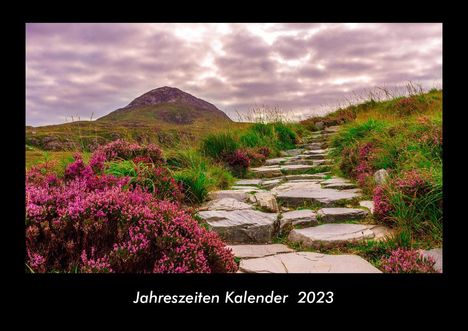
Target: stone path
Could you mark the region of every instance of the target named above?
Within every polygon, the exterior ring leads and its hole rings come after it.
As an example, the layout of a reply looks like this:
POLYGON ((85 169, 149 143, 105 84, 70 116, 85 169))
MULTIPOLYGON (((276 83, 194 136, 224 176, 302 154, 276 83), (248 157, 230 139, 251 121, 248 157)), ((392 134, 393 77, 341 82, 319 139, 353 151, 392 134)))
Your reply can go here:
POLYGON ((339 127, 329 127, 318 133, 314 133, 306 143, 292 150, 282 151, 280 157, 267 160, 264 166, 249 169, 252 178, 239 180, 230 190, 210 192, 209 197, 210 201, 200 208, 198 215, 207 222, 209 228, 217 233, 232 248, 234 255, 240 259, 240 272, 247 273, 376 273, 381 272, 368 262, 356 255, 330 255, 307 251, 297 251, 284 245, 273 243, 275 237, 280 235, 290 243, 313 249, 318 247, 339 245, 344 243, 371 239, 379 240, 391 234, 390 230, 382 226, 370 224, 373 207, 372 201, 363 201, 360 191, 353 182, 346 179, 333 176, 329 172, 331 163, 327 154, 332 150, 327 145, 328 139, 338 131, 339 127))

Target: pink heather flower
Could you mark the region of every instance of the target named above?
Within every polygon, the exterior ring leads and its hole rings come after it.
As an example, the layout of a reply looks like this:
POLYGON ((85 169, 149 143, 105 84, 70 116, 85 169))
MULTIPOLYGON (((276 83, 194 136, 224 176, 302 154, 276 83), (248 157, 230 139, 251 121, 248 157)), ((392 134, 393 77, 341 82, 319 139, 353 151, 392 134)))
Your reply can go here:
MULTIPOLYGON (((45 180, 44 175, 38 168, 27 174, 26 189, 26 244, 28 255, 28 264, 34 272, 60 271, 65 272, 125 272, 136 273, 159 272, 235 272, 237 268, 232 252, 227 249, 217 234, 202 228, 194 218, 178 204, 158 198, 177 195, 178 185, 165 169, 154 165, 146 168, 148 172, 141 175, 152 177, 159 195, 146 191, 140 184, 130 189, 126 187, 130 179, 101 174, 102 154, 98 154, 87 166, 79 155, 75 157, 75 161, 67 167, 64 179, 45 180)), ((126 148, 115 148, 108 153, 115 156, 142 150, 134 145, 123 144, 126 148)), ((146 150, 153 157, 158 156, 158 149, 148 148, 146 150)))
POLYGON ((391 252, 389 258, 382 258, 381 263, 384 272, 389 273, 433 273, 437 272, 434 267, 435 263, 434 259, 430 257, 423 257, 418 250, 410 250, 399 248, 391 252))

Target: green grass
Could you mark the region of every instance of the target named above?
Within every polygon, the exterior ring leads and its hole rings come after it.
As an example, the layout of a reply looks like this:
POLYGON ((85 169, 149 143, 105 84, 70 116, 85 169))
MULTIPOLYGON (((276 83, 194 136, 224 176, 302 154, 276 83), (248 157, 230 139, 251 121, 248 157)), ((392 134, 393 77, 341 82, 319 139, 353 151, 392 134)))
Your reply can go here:
MULTIPOLYGON (((412 196, 405 196, 395 184, 390 184, 386 192, 391 196, 390 202, 393 209, 391 213, 391 223, 402 236, 406 236, 409 246, 433 245, 437 246, 442 244, 443 213, 442 208, 442 147, 440 143, 442 126, 442 90, 431 90, 430 92, 405 98, 401 98, 380 102, 373 101, 350 107, 348 119, 340 132, 331 141, 331 146, 335 148, 331 155, 335 163, 332 170, 335 175, 355 178, 358 167, 367 164, 372 172, 382 168, 390 172, 390 182, 393 183, 409 171, 416 171, 423 176, 430 177, 431 187, 424 195, 412 196), (369 143, 372 151, 363 156, 360 152, 369 143)), ((371 197, 376 184, 370 175, 362 188, 366 196, 371 197)), ((336 114, 328 114, 328 118, 337 118, 347 111, 341 110, 336 114)))

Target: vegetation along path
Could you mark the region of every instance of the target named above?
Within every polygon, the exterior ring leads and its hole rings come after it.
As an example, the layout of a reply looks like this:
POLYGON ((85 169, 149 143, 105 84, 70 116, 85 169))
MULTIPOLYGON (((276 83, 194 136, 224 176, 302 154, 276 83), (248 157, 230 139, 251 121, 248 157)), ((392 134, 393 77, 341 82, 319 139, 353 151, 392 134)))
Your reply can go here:
POLYGON ((351 182, 343 178, 331 176, 327 169, 331 161, 327 157, 328 152, 327 141, 338 129, 336 125, 316 133, 307 139, 307 143, 300 146, 296 149, 284 151, 283 157, 267 160, 265 166, 250 169, 255 178, 239 180, 230 190, 215 191, 210 194, 211 200, 200 209, 199 216, 230 245, 236 257, 240 259, 240 272, 259 273, 257 272, 281 273, 296 272, 311 273, 315 272, 376 273, 381 271, 357 255, 342 254, 336 255, 318 253, 310 250, 322 247, 335 247, 345 243, 371 239, 378 240, 386 237, 392 231, 384 226, 373 224, 371 219, 372 201, 361 201, 361 191, 351 182), (291 246, 304 247, 305 251, 294 249, 286 245, 271 242, 282 239, 291 246))

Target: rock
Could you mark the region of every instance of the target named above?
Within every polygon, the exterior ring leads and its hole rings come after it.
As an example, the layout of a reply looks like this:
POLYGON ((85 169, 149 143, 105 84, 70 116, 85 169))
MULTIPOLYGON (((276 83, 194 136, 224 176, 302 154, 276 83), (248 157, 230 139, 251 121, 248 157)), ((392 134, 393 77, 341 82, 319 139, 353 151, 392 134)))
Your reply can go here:
POLYGON ((326 154, 328 153, 328 149, 324 149, 320 148, 320 149, 307 150, 303 152, 305 156, 306 155, 308 156, 312 155, 321 154, 326 154))
POLYGON ((388 172, 384 169, 380 169, 374 173, 374 179, 376 183, 376 184, 380 185, 384 184, 387 180, 389 175, 388 176, 388 172))
POLYGON ((362 209, 348 208, 322 208, 317 212, 317 216, 320 221, 326 223, 343 221, 344 220, 356 220, 365 218, 368 214, 368 211, 362 209))
POLYGON ((249 193, 263 192, 266 191, 257 187, 251 186, 233 186, 232 185, 231 190, 243 191, 249 193))
POLYGON ((235 185, 242 186, 257 186, 261 184, 262 183, 262 179, 241 179, 243 180, 238 180, 235 184, 235 185))
POLYGON ((270 179, 272 180, 267 180, 263 181, 261 187, 267 189, 271 189, 276 186, 280 184, 282 181, 282 179, 270 179))
POLYGON ((324 146, 324 144, 320 142, 313 142, 315 143, 310 143, 304 146, 309 151, 305 151, 302 153, 306 154, 312 150, 322 150, 324 146))
POLYGON ((270 191, 275 194, 277 194, 293 190, 305 190, 320 189, 321 187, 319 183, 320 182, 319 180, 309 179, 297 179, 293 181, 289 181, 277 186, 270 191))
POLYGON ((329 207, 339 206, 351 202, 361 194, 358 191, 353 189, 349 190, 323 189, 324 188, 305 188, 303 189, 293 189, 291 190, 278 192, 277 197, 277 201, 285 204, 288 206, 300 206, 306 203, 318 204, 322 206, 329 207))
POLYGON ((281 176, 283 175, 279 166, 262 166, 260 167, 254 168, 250 168, 250 171, 255 174, 262 177, 268 177, 266 178, 281 176))
POLYGON ((315 123, 315 128, 319 130, 322 130, 324 127, 324 122, 322 121, 318 121, 320 122, 315 123))
POLYGON ((299 225, 308 225, 310 226, 318 224, 315 212, 309 209, 305 209, 301 210, 296 210, 285 212, 282 215, 280 219, 280 229, 291 226, 293 227, 299 225))
POLYGON ((291 159, 290 157, 281 157, 279 158, 267 159, 265 162, 266 165, 278 165, 282 164, 291 159))
POLYGON ((300 154, 305 150, 301 149, 293 149, 289 150, 281 151, 280 154, 282 156, 295 156, 300 154))
POLYGON ((263 192, 265 193, 256 193, 255 196, 258 205, 268 211, 273 212, 278 212, 279 210, 277 202, 275 197, 272 193, 268 192, 263 192))
POLYGON ((321 183, 323 188, 329 188, 341 190, 346 189, 356 188, 356 185, 348 180, 339 177, 335 177, 330 179, 325 180, 321 183))
POLYGON ((244 202, 249 200, 249 195, 247 192, 240 190, 218 190, 220 191, 215 191, 209 192, 208 196, 209 200, 217 200, 225 198, 232 198, 239 201, 244 202))
POLYGON ((328 255, 310 252, 294 252, 290 253, 280 254, 259 258, 241 260, 240 265, 240 270, 249 273, 382 273, 379 270, 357 255, 328 255))
POLYGON ((303 174, 287 175, 284 177, 288 180, 292 180, 313 179, 322 179, 326 177, 328 175, 325 173, 317 173, 315 174, 303 174))
POLYGON ((326 158, 327 156, 327 154, 325 153, 309 153, 311 154, 306 154, 308 155, 308 159, 318 160, 322 160, 326 158))
POLYGON ((252 209, 254 208, 250 205, 232 198, 223 198, 221 199, 213 200, 209 202, 201 209, 206 210, 223 210, 227 211, 240 210, 252 209))
POLYGON ((435 262, 434 268, 439 272, 443 272, 443 253, 442 248, 434 248, 436 249, 427 250, 423 250, 421 251, 421 255, 425 257, 429 257, 433 258, 436 263, 435 262))
POLYGON ((339 131, 340 129, 340 127, 338 126, 330 126, 324 129, 324 133, 335 133, 339 131))
POLYGON ((197 214, 207 222, 210 229, 218 233, 223 240, 229 243, 267 243, 271 241, 274 234, 275 224, 277 220, 277 214, 267 213, 254 210, 236 210, 232 211, 202 211, 197 214))
POLYGON ((263 257, 278 254, 285 253, 294 252, 294 250, 284 245, 280 244, 271 244, 267 245, 233 245, 227 247, 232 249, 234 256, 245 259, 263 257))
POLYGON ((304 172, 314 168, 314 166, 310 165, 282 165, 280 168, 282 173, 289 174, 291 174, 304 173, 304 172))
POLYGON ((373 214, 374 210, 374 202, 369 200, 363 200, 365 201, 361 201, 360 200, 359 205, 368 209, 369 209, 372 214, 373 214))
POLYGON ((318 226, 301 229, 295 229, 291 231, 288 238, 291 242, 300 243, 305 246, 310 247, 330 246, 345 243, 370 239, 381 239, 390 234, 390 230, 384 227, 376 225, 348 224, 326 224, 318 226))

